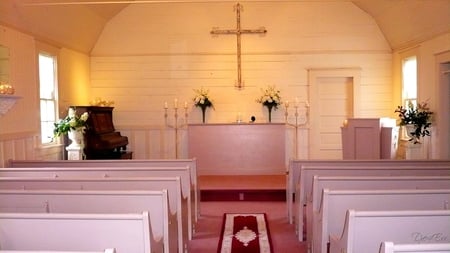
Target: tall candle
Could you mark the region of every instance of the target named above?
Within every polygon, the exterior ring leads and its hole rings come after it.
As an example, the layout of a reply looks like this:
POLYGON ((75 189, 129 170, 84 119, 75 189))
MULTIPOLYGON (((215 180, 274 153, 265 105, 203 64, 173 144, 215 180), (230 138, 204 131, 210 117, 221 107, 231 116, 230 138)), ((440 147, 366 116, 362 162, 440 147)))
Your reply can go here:
POLYGON ((164 103, 164 109, 168 109, 168 105, 167 101, 165 102, 164 103))
POLYGON ((289 101, 285 101, 285 107, 288 108, 289 106, 289 101))
POLYGON ((295 100, 295 107, 298 107, 299 101, 298 97, 296 97, 295 100))
POLYGON ((310 107, 309 101, 305 101, 305 107, 308 108, 310 107))
POLYGON ((185 100, 184 104, 184 108, 187 109, 188 108, 188 104, 185 100))
POLYGON ((178 108, 178 100, 179 99, 175 98, 174 103, 174 108, 178 108))

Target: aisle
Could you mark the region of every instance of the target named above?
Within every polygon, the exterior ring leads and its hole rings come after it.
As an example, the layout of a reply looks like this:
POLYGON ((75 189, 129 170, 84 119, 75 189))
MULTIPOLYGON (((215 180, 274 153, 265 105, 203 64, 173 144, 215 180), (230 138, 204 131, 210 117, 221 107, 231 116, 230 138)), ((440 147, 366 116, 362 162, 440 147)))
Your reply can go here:
POLYGON ((207 202, 201 202, 201 216, 196 227, 196 232, 193 239, 189 244, 190 253, 216 253, 221 229, 223 214, 227 212, 232 213, 249 213, 251 212, 266 213, 268 218, 270 232, 272 238, 274 253, 290 252, 294 253, 306 253, 306 243, 298 241, 295 234, 294 226, 288 223, 286 211, 286 202, 276 201, 275 202, 267 201, 260 202, 254 201, 211 201, 207 202))

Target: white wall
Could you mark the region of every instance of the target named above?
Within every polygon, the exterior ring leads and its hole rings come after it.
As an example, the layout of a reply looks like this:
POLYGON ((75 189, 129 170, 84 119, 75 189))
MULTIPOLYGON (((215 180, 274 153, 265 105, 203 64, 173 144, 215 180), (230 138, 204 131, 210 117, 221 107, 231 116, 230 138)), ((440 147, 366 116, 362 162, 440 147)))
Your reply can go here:
MULTIPOLYGON (((333 68, 361 68, 361 93, 371 95, 362 97, 359 115, 363 117, 380 117, 390 115, 392 98, 392 57, 390 48, 374 20, 364 12, 349 2, 295 2, 267 3, 244 3, 241 15, 241 28, 254 29, 264 26, 267 30, 266 36, 242 34, 242 76, 245 88, 239 90, 233 86, 237 78, 236 63, 236 35, 210 36, 211 28, 231 29, 235 27, 236 19, 232 3, 138 4, 130 5, 108 23, 92 52, 91 63, 91 78, 92 96, 115 101, 114 120, 117 127, 126 131, 131 137, 131 147, 139 158, 173 156, 174 140, 167 139, 174 134, 163 130, 164 116, 163 104, 167 100, 170 106, 177 97, 181 106, 185 100, 189 102, 188 123, 198 123, 202 120, 200 110, 192 106, 193 90, 203 87, 209 89, 216 109, 207 111, 207 122, 212 123, 234 122, 239 112, 246 122, 253 114, 259 122, 267 122, 267 110, 255 101, 261 95, 261 89, 273 84, 280 89, 282 98, 293 102, 296 96, 301 101, 309 101, 308 69, 333 68), (159 148, 151 149, 149 142, 163 143, 159 148), (136 139, 132 129, 139 129, 136 139), (164 133, 169 137, 163 138, 164 133)), ((299 130, 300 157, 308 158, 308 128, 299 130)), ((284 106, 272 114, 272 122, 284 122, 284 106)), ((180 133, 180 154, 186 154, 184 132, 180 133)), ((169 122, 173 122, 173 109, 169 108, 169 122)), ((293 107, 288 118, 293 123, 293 107)), ((184 112, 180 112, 180 117, 184 119, 184 112)))

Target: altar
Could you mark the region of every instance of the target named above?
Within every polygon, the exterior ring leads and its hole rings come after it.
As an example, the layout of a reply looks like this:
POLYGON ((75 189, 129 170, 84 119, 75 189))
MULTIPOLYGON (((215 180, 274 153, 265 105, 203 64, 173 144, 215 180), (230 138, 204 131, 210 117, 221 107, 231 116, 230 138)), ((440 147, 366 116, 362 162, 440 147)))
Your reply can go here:
POLYGON ((286 169, 285 142, 286 135, 285 124, 277 123, 238 123, 234 124, 190 124, 188 127, 188 156, 197 159, 197 169, 199 175, 276 175, 285 174, 286 169))

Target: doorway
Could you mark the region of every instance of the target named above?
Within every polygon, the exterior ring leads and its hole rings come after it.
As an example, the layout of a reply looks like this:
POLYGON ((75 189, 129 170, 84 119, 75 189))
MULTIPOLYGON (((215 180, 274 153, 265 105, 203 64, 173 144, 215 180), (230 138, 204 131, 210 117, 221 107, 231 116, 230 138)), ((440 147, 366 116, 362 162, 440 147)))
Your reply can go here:
POLYGON ((358 116, 357 113, 359 105, 356 98, 359 97, 360 69, 315 69, 309 71, 310 94, 311 108, 310 137, 309 141, 310 147, 310 159, 343 159, 342 146, 341 127, 345 119, 358 116))

